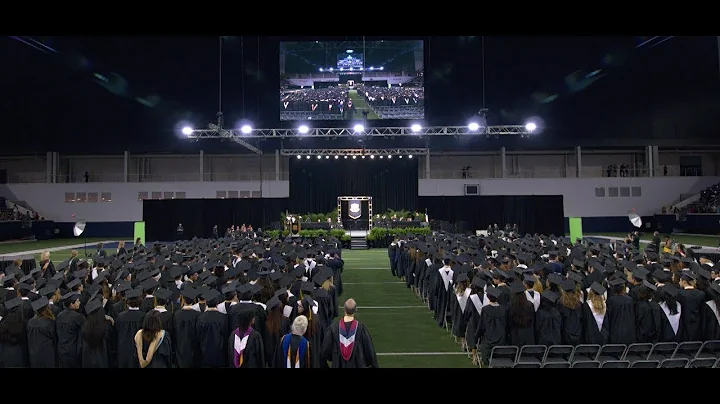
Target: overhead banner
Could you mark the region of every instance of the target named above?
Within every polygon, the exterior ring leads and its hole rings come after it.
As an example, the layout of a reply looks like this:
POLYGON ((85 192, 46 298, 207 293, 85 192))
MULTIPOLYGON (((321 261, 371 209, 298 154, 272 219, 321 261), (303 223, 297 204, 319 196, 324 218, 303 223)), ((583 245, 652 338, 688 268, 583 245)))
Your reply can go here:
POLYGON ((348 215, 350 219, 356 220, 360 218, 362 214, 361 204, 361 200, 353 199, 348 201, 348 215))

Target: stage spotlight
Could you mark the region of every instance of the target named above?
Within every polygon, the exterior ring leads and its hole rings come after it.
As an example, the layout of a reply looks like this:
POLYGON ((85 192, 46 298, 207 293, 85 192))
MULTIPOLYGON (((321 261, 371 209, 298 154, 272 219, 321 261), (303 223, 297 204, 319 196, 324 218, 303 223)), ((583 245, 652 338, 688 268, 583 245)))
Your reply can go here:
POLYGON ((334 158, 337 159, 340 157, 336 155, 334 158))
POLYGON ((301 159, 301 156, 299 155, 298 154, 297 159, 301 159))
POLYGON ((370 159, 374 159, 375 157, 376 156, 372 155, 371 154, 370 159))
POLYGON ((360 124, 358 124, 353 127, 355 133, 360 133, 364 131, 364 126, 360 124))
POLYGON ((392 155, 388 155, 388 157, 387 155, 388 159, 392 159, 392 155))
POLYGON ((299 125, 298 132, 301 134, 307 134, 309 131, 309 127, 305 125, 301 125, 300 127, 299 125))
POLYGON ((308 155, 307 157, 306 155, 306 159, 310 159, 312 157, 308 155))
POLYGON ((361 158, 364 159, 367 157, 364 155, 362 155, 361 158))
POLYGON ((412 159, 413 157, 413 155, 409 155, 408 158, 412 159))
POLYGON ((189 136, 192 135, 193 131, 193 128, 189 127, 190 126, 186 126, 182 128, 182 131, 183 135, 189 136))
POLYGON ((347 159, 349 157, 346 155, 345 154, 344 159, 347 159))
POLYGON ((352 159, 356 159, 358 157, 354 155, 353 154, 352 159))
POLYGON ((537 129, 537 125, 533 122, 529 122, 525 125, 525 129, 529 132, 532 132, 536 130, 537 129))
POLYGON ((325 156, 325 159, 329 159, 331 157, 329 156, 325 156))
POLYGON ((381 155, 380 154, 379 158, 382 159, 385 157, 381 155))
POLYGON ((317 159, 321 159, 321 156, 319 155, 318 154, 317 159))
POLYGON ((241 128, 241 132, 246 135, 251 133, 252 131, 252 127, 248 125, 243 125, 241 128))
POLYGON ((398 158, 401 159, 404 157, 401 155, 399 155, 398 158))
POLYGON ((469 130, 474 132, 479 130, 479 126, 480 127, 478 123, 473 122, 469 124, 468 127, 469 130))
POLYGON ((416 133, 420 132, 422 128, 421 125, 417 124, 413 124, 411 127, 411 131, 414 133, 416 133))

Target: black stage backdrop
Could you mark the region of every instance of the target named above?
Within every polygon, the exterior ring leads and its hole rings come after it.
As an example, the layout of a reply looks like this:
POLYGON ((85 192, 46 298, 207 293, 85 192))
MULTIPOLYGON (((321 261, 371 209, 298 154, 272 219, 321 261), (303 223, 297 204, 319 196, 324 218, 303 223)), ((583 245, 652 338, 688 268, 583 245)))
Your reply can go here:
POLYGON ((366 157, 365 159, 358 158, 320 159, 315 158, 303 159, 290 158, 290 199, 291 211, 295 213, 322 213, 337 210, 337 196, 369 196, 373 198, 373 213, 383 213, 389 209, 398 210, 413 210, 417 209, 418 189, 418 166, 417 159, 402 158, 384 159, 366 157))
POLYGON ((288 209, 288 198, 243 198, 241 199, 187 199, 143 200, 143 218, 146 228, 146 240, 157 241, 169 241, 177 239, 176 231, 178 223, 182 223, 184 228, 183 239, 189 239, 193 237, 212 237, 212 227, 217 224, 220 236, 224 235, 226 229, 232 225, 252 225, 256 230, 280 220, 280 214, 288 209))
POLYGON ((419 211, 428 213, 431 220, 447 221, 452 223, 467 222, 466 228, 470 231, 486 229, 488 225, 497 223, 501 230, 506 223, 517 223, 521 233, 534 233, 564 235, 564 212, 562 195, 545 196, 432 196, 419 198, 419 211))

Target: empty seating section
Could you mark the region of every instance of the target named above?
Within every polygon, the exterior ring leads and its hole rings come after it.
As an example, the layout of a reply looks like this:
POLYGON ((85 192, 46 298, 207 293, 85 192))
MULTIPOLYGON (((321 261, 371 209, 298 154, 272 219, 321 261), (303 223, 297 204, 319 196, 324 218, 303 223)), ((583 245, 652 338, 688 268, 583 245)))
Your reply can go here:
POLYGON ((424 107, 412 106, 382 106, 380 107, 373 107, 374 112, 382 119, 424 119, 424 107))
POLYGON ((718 368, 720 363, 720 341, 713 340, 704 342, 660 343, 653 344, 645 343, 626 345, 618 344, 596 345, 584 344, 575 346, 563 345, 546 346, 542 345, 527 345, 519 348, 514 346, 497 346, 492 349, 489 361, 490 367, 495 368, 679 368, 718 368))

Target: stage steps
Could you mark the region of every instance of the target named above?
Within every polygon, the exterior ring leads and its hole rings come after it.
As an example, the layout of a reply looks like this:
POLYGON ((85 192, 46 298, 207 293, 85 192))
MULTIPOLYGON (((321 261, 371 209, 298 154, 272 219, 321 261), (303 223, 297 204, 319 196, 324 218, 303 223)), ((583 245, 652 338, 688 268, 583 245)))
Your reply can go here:
POLYGON ((351 237, 351 241, 350 246, 352 250, 364 250, 368 249, 367 245, 367 241, 365 236, 361 237, 351 237))

